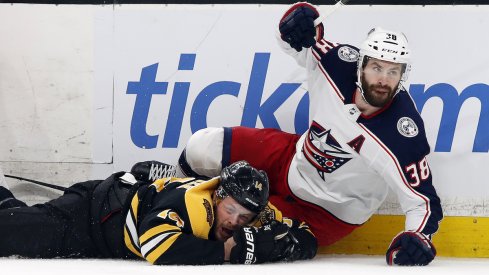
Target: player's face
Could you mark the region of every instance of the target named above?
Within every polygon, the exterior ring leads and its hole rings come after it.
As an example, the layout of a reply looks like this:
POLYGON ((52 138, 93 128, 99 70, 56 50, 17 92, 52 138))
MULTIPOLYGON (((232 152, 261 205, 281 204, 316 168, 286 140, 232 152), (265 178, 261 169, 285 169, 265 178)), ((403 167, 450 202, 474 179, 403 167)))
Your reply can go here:
POLYGON ((375 107, 383 107, 391 101, 395 94, 401 78, 403 68, 402 64, 379 60, 378 59, 370 58, 362 72, 361 80, 365 98, 369 104, 375 107))
POLYGON ((250 223, 256 215, 255 213, 249 210, 241 205, 235 200, 231 197, 226 197, 217 205, 216 210, 216 219, 214 227, 214 235, 217 240, 224 241, 231 237, 236 230, 250 223))

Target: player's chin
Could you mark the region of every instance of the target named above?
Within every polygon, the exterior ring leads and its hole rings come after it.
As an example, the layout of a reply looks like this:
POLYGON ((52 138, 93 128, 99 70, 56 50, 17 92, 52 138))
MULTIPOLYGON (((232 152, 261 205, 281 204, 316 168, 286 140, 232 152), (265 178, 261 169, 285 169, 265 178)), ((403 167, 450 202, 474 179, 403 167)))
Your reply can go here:
POLYGON ((372 92, 372 93, 368 99, 369 104, 375 107, 383 107, 389 103, 391 99, 391 97, 389 93, 382 93, 372 92))

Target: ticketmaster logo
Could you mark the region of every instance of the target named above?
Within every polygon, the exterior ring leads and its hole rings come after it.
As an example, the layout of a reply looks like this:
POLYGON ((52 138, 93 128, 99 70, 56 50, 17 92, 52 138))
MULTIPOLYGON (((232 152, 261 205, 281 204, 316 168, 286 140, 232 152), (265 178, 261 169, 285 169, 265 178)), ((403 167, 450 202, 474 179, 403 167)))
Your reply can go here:
MULTIPOLYGON (((191 85, 191 79, 187 82, 174 82, 173 91, 168 116, 161 118, 167 121, 164 133, 162 148, 178 148, 184 115, 188 113, 190 118, 188 122, 192 133, 207 127, 207 113, 212 103, 220 96, 232 96, 237 98, 240 92, 246 94, 240 126, 256 127, 258 118, 262 123, 263 127, 281 129, 276 117, 275 113, 298 89, 301 83, 282 83, 272 92, 268 98, 263 99, 264 88, 271 53, 255 53, 253 63, 249 76, 247 90, 241 89, 242 83, 231 81, 220 81, 210 84, 200 91, 191 106, 191 110, 187 110, 187 101, 191 85)), ((467 99, 474 98, 480 101, 481 107, 478 126, 475 135, 472 152, 489 152, 489 117, 489 86, 481 83, 471 85, 462 90, 460 94, 453 86, 447 83, 439 83, 428 87, 423 84, 411 84, 409 91, 419 111, 422 112, 425 103, 432 98, 440 98, 443 103, 443 108, 439 130, 436 141, 435 152, 450 152, 454 138, 457 121, 461 107, 467 99)), ((167 94, 169 83, 156 81, 156 77, 159 63, 155 63, 141 69, 140 81, 128 81, 126 94, 136 96, 130 128, 131 141, 138 147, 146 149, 156 148, 159 135, 149 135, 146 130, 151 102, 154 95, 162 96, 167 94)), ((295 110, 293 122, 295 133, 302 134, 308 129, 309 113, 309 96, 306 92, 299 101, 295 110)), ((181 54, 178 66, 178 71, 193 71, 197 54, 181 54)), ((194 73, 205 73, 207 68, 200 68, 194 73)))

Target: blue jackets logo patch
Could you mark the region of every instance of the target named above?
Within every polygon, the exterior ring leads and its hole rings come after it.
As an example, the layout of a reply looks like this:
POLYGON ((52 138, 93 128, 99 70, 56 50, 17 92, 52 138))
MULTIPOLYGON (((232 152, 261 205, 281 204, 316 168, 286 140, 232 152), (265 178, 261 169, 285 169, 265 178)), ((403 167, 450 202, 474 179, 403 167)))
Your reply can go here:
POLYGON ((403 117, 401 118, 400 118, 397 124, 397 128, 400 134, 401 134, 406 137, 416 137, 419 131, 417 126, 413 120, 411 118, 407 117, 403 117))
POLYGON ((338 49, 338 55, 341 60, 348 62, 357 62, 359 58, 359 52, 356 50, 348 46, 342 46, 342 47, 338 49))
POLYGON ((325 129, 315 121, 313 121, 306 138, 303 149, 304 154, 306 158, 317 170, 322 179, 324 180, 324 173, 331 173, 342 166, 352 158, 349 153, 343 150, 341 146, 331 134, 330 131, 325 129))

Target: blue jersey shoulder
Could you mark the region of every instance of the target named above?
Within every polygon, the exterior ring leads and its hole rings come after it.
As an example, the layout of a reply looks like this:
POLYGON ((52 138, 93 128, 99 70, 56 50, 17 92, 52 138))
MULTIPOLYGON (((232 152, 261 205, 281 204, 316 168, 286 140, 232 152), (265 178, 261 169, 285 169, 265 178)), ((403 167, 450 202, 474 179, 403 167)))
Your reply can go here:
POLYGON ((397 158, 401 164, 407 165, 411 163, 419 161, 430 153, 430 148, 427 141, 424 123, 419 113, 416 108, 414 103, 407 91, 403 89, 395 96, 390 106, 381 113, 371 118, 360 118, 359 121, 363 124, 381 140, 397 158))
POLYGON ((333 48, 324 54, 320 51, 319 55, 321 58, 320 63, 332 81, 342 94, 345 99, 345 104, 352 103, 353 98, 353 94, 356 89, 357 75, 357 63, 359 55, 358 48, 347 44, 342 44, 333 48))

